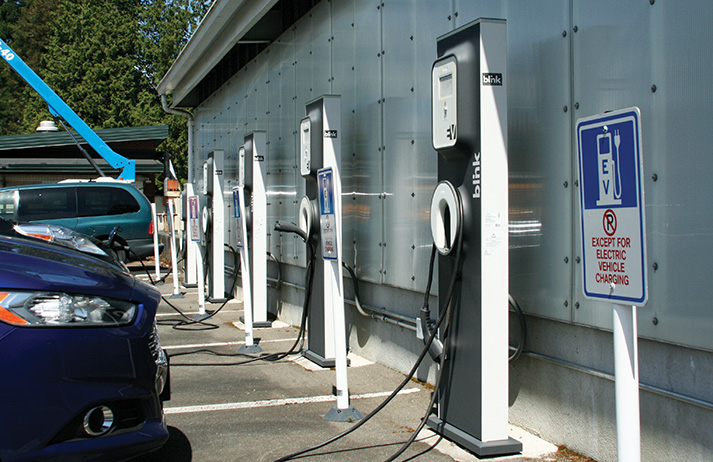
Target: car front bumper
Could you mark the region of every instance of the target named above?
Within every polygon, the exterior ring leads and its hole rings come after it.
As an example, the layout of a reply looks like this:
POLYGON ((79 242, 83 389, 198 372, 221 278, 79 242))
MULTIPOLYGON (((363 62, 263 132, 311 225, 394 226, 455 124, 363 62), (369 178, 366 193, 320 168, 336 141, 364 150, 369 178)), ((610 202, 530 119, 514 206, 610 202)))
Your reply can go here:
POLYGON ((167 396, 170 392, 168 381, 168 363, 158 341, 152 317, 141 309, 137 322, 130 326, 117 328, 12 328, 0 322, 0 346, 4 352, 2 361, 3 379, 0 383, 0 457, 1 461, 90 460, 114 461, 125 460, 161 447, 168 437, 160 395, 167 396), (112 420, 109 431, 97 435, 87 431, 87 419, 93 409, 105 407, 111 410, 112 420))

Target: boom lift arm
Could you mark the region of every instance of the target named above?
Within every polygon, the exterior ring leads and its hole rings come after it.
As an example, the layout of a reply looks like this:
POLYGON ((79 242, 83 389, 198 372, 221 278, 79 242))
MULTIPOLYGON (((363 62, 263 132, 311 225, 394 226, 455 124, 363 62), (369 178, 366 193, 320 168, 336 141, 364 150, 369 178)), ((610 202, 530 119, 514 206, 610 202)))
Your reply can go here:
POLYGON ((83 137, 92 148, 114 168, 122 170, 118 179, 132 182, 135 181, 135 161, 126 158, 115 152, 32 70, 4 41, 0 38, 0 56, 46 101, 53 116, 62 118, 83 137))

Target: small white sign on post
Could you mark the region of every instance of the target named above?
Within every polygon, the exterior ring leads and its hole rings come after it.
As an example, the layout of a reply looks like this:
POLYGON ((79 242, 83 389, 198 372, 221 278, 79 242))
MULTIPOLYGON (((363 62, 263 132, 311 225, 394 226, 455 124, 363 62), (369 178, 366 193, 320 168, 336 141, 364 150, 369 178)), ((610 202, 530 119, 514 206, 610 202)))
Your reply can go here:
POLYGON ((322 255, 325 260, 337 260, 337 254, 338 250, 337 245, 335 205, 334 196, 334 183, 333 172, 331 168, 325 168, 318 171, 318 179, 319 191, 318 195, 320 210, 320 226, 322 250, 322 255))
POLYGON ((155 282, 157 285, 163 283, 161 282, 160 267, 159 242, 158 235, 159 234, 157 216, 156 204, 154 201, 151 206, 153 229, 152 238, 153 236, 154 252, 155 276, 155 282))
POLYGON ((233 200, 234 216, 237 220, 238 225, 236 228, 236 245, 238 249, 243 249, 243 237, 241 222, 241 208, 240 193, 239 189, 243 189, 240 187, 237 188, 233 188, 233 200))
POLYGON ((195 242, 199 242, 201 240, 200 235, 199 204, 199 200, 198 196, 189 196, 189 225, 190 231, 191 241, 195 242))
POLYGON ((584 295, 588 298, 612 301, 618 460, 630 462, 641 461, 638 354, 637 306, 645 305, 648 297, 642 155, 641 150, 641 111, 634 107, 578 120, 576 129, 578 150, 582 244, 583 282, 584 295))

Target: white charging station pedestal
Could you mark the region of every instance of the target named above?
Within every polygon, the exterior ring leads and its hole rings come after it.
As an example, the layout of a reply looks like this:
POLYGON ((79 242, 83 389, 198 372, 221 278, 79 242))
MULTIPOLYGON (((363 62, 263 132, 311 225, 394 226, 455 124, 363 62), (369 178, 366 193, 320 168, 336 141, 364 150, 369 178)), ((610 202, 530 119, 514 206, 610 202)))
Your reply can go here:
POLYGON ((255 131, 245 136, 243 148, 245 153, 244 164, 245 168, 244 179, 246 200, 249 200, 249 204, 245 204, 245 209, 249 208, 247 236, 245 239, 249 247, 252 297, 252 316, 253 326, 257 328, 271 328, 273 323, 268 320, 267 305, 267 203, 266 177, 267 135, 265 131, 255 131))
POLYGON ((245 196, 245 162, 246 152, 244 146, 239 149, 238 162, 238 186, 233 188, 234 216, 237 220, 236 244, 240 255, 242 288, 243 290, 243 303, 244 315, 243 320, 245 327, 245 344, 238 349, 238 353, 253 354, 263 352, 262 348, 257 345, 253 333, 253 304, 249 248, 247 244, 248 229, 247 210, 245 196))
POLYGON ((438 249, 439 313, 448 308, 446 299, 454 272, 460 272, 452 296, 453 317, 446 331, 442 327, 439 336, 445 347, 442 380, 437 393, 437 414, 428 418, 428 424, 434 431, 474 452, 479 457, 520 453, 523 445, 508 436, 508 176, 507 153, 507 37, 505 20, 479 19, 439 38, 437 42, 438 59, 432 69, 432 99, 433 144, 438 153, 438 186, 434 194, 431 209, 431 224, 434 241, 438 249))
POLYGON ((201 192, 206 196, 207 202, 202 211, 202 218, 204 230, 209 240, 207 248, 207 263, 210 274, 210 283, 208 289, 207 300, 212 303, 221 303, 226 301, 225 294, 225 239, 224 220, 225 208, 223 192, 224 180, 224 150, 213 150, 209 155, 203 166, 203 180, 201 192))

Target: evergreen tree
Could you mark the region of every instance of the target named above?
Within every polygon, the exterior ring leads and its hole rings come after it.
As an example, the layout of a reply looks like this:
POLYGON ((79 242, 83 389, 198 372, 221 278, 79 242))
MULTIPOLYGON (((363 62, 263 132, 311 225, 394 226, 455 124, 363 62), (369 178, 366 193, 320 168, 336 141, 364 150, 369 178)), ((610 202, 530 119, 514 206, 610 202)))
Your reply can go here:
MULTIPOLYGON (((169 138, 157 149, 169 152, 180 178, 186 178, 187 137, 185 117, 165 114, 155 88, 193 32, 212 2, 200 0, 0 0, 0 36, 10 44, 24 61, 93 129, 168 124, 170 128, 169 138)), ((46 103, 7 66, 0 67, 0 135, 32 133, 41 120, 51 119, 46 103)))
MULTIPOLYGON (((46 49, 40 59, 40 69, 45 73, 40 75, 51 88, 92 128, 126 127, 138 124, 133 109, 140 93, 150 91, 135 64, 139 52, 136 27, 138 9, 136 3, 130 0, 59 0, 51 22, 51 32, 46 49)), ((25 108, 24 125, 28 131, 34 128, 45 116, 34 100, 25 108)))
MULTIPOLYGON (((143 0, 139 23, 139 28, 143 42, 140 63, 143 72, 155 87, 166 73, 182 48, 191 36, 202 18, 208 10, 212 2, 207 0, 143 0)), ((188 141, 185 117, 165 114, 160 107, 160 100, 155 107, 161 110, 163 123, 169 124, 169 138, 158 147, 170 154, 178 177, 185 180, 187 176, 187 147, 188 141)))
MULTIPOLYGON (((20 117, 13 104, 5 104, 8 102, 13 102, 22 98, 22 89, 23 81, 11 68, 0 61, 0 104, 0 135, 12 134, 17 133, 20 129, 20 117)), ((11 46, 14 46, 14 41, 16 26, 19 19, 22 6, 20 0, 0 0, 0 37, 11 46)))

